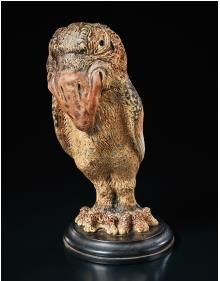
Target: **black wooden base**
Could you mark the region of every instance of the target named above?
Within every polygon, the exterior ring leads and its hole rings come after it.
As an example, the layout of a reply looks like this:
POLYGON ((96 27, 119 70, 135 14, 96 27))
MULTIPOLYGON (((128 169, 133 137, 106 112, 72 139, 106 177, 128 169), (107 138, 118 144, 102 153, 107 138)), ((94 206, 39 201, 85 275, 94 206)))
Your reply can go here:
POLYGON ((102 231, 99 231, 95 233, 87 233, 83 231, 83 229, 75 224, 71 224, 66 231, 63 238, 65 248, 67 252, 75 255, 82 259, 97 263, 106 264, 115 264, 134 263, 136 262, 153 260, 163 256, 170 250, 174 242, 174 237, 172 232, 168 225, 163 221, 158 218, 159 222, 159 226, 150 227, 149 231, 145 233, 137 233, 131 232, 125 236, 119 235, 113 236, 109 235, 102 231))

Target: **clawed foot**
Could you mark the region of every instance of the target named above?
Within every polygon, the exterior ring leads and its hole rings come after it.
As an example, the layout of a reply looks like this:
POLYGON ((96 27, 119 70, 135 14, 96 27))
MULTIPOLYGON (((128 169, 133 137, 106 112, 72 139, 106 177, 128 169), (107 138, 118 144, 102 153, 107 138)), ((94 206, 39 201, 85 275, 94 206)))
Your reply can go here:
POLYGON ((119 213, 108 211, 103 210, 99 208, 93 207, 94 208, 82 207, 79 214, 76 218, 75 221, 78 225, 83 227, 84 231, 89 232, 94 232, 99 229, 103 229, 105 231, 109 234, 114 235, 119 234, 123 235, 131 231, 140 232, 147 232, 150 226, 158 225, 158 221, 152 216, 150 208, 138 208, 132 211, 126 211, 119 213))

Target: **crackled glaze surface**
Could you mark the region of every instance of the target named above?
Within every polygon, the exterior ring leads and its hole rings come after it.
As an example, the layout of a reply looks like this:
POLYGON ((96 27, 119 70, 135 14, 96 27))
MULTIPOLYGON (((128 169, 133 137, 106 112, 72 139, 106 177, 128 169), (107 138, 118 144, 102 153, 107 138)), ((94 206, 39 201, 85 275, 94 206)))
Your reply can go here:
POLYGON ((112 235, 125 234, 132 230, 138 232, 145 232, 149 230, 149 226, 157 225, 158 221, 153 217, 149 208, 141 208, 135 200, 134 191, 136 183, 136 177, 140 164, 144 157, 145 150, 143 132, 143 107, 140 97, 129 79, 127 72, 127 59, 124 47, 118 35, 105 25, 85 23, 72 23, 68 27, 59 28, 54 34, 49 44, 49 54, 47 63, 48 79, 48 87, 52 95, 52 110, 56 135, 62 147, 74 160, 76 165, 81 171, 93 184, 96 190, 96 202, 92 208, 83 207, 75 220, 77 224, 82 226, 86 232, 94 232, 101 229, 112 235))

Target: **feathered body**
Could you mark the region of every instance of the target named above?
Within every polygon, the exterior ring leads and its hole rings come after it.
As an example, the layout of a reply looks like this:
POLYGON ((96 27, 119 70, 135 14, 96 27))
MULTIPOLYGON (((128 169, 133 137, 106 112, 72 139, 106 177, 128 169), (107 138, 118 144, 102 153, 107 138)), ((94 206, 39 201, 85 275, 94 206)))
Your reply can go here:
POLYGON ((53 95, 52 102, 52 110, 56 135, 62 147, 74 160, 76 165, 93 184, 96 189, 97 198, 95 205, 91 208, 86 207, 82 208, 79 215, 76 219, 76 223, 83 226, 85 231, 95 231, 100 228, 111 234, 124 234, 132 230, 140 232, 148 230, 150 225, 157 225, 157 220, 152 216, 149 208, 142 209, 137 205, 134 194, 137 173, 145 152, 143 132, 143 108, 141 100, 127 74, 127 61, 124 47, 118 35, 105 26, 98 24, 77 23, 58 30, 50 42, 48 64, 47 63, 49 88, 53 95))

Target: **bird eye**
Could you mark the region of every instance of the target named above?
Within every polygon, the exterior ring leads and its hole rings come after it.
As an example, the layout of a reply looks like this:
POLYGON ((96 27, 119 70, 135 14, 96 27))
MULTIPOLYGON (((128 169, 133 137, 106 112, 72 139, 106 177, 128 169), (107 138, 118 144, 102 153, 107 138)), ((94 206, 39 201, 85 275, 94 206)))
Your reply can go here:
POLYGON ((100 40, 99 43, 100 46, 104 46, 104 40, 100 40))
POLYGON ((86 49, 83 49, 83 48, 79 50, 79 54, 85 54, 86 53, 86 49))

